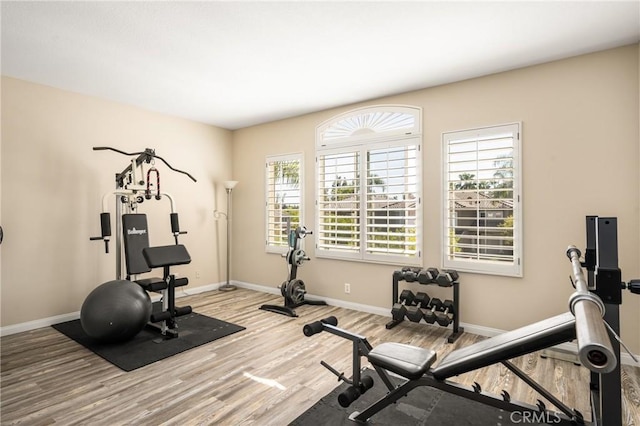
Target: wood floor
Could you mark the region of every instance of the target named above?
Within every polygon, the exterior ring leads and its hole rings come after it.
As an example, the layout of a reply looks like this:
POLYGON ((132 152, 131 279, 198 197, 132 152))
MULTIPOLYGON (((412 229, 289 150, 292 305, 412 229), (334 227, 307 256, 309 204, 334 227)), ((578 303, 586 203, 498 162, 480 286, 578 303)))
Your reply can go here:
MULTIPOLYGON (((319 364, 323 359, 340 371, 350 372, 351 342, 325 333, 307 339, 301 332, 303 324, 331 315, 339 318, 341 327, 365 335, 373 346, 384 341, 396 341, 435 349, 440 359, 453 349, 471 344, 483 338, 466 333, 454 344, 445 343, 449 330, 424 324, 404 323, 389 331, 383 326, 390 318, 340 308, 323 306, 305 306, 298 308, 299 319, 258 310, 264 303, 281 304, 282 298, 245 289, 232 292, 211 292, 180 299, 181 304, 191 304, 196 312, 244 326, 246 330, 128 373, 114 366, 50 327, 4 337, 1 341, 1 402, 0 417, 2 425, 190 425, 286 425, 338 385, 337 379, 319 364)), ((588 371, 569 362, 530 354, 513 360, 517 365, 568 405, 577 409, 589 418, 588 371)), ((504 388, 517 400, 534 403, 538 396, 503 366, 493 366, 457 377, 456 381, 467 384, 480 383, 483 390, 499 394, 504 388)), ((626 426, 640 425, 640 368, 623 366, 623 406, 626 426)))

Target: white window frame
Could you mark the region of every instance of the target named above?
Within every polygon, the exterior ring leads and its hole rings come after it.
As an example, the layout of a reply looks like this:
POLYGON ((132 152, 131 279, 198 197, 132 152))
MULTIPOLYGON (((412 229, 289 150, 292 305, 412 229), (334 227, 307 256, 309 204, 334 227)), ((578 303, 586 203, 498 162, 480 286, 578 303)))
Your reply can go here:
POLYGON ((465 272, 518 277, 523 277, 523 255, 522 210, 522 162, 521 158, 522 144, 522 122, 499 125, 479 128, 448 132, 442 133, 442 161, 443 167, 442 204, 443 208, 442 261, 443 267, 465 272), (513 180, 513 257, 512 262, 496 261, 473 259, 451 258, 450 253, 450 237, 452 226, 449 201, 450 173, 448 157, 450 142, 475 139, 480 140, 490 138, 494 136, 512 134, 513 142, 512 158, 513 180))
MULTIPOLYGON (((265 252, 272 253, 282 254, 287 252, 288 248, 288 238, 280 244, 276 244, 271 238, 269 234, 271 225, 270 220, 270 212, 274 203, 269 199, 272 189, 270 186, 270 175, 272 164, 277 162, 294 161, 299 161, 299 178, 297 191, 300 200, 299 211, 299 216, 300 226, 304 226, 304 165, 302 153, 290 153, 292 154, 274 155, 270 155, 266 157, 265 164, 265 252)), ((296 224, 292 224, 293 229, 296 224)))
POLYGON ((422 111, 419 107, 400 105, 379 105, 355 109, 333 117, 319 125, 316 130, 316 169, 315 178, 316 202, 315 228, 317 236, 315 256, 321 258, 380 263, 420 266, 422 262, 422 249, 423 245, 422 232, 423 215, 422 210, 422 111), (415 204, 416 252, 414 256, 402 255, 369 253, 367 249, 366 231, 367 227, 367 152, 377 149, 392 148, 401 146, 416 146, 415 167, 415 204), (360 222, 359 227, 359 250, 350 252, 333 249, 324 249, 320 247, 321 207, 319 202, 321 198, 320 169, 320 158, 326 154, 358 152, 360 160, 359 197, 360 222), (398 117, 405 118, 401 125, 397 125, 398 117))

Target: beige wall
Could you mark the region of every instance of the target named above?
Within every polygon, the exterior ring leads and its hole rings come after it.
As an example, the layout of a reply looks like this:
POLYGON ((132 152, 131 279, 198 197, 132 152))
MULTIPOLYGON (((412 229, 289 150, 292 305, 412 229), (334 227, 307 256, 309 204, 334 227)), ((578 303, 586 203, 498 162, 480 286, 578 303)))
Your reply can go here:
MULTIPOLYGON (((640 47, 636 45, 320 112, 232 132, 124 105, 2 77, 1 216, 6 238, 2 245, 0 327, 78 311, 86 295, 100 283, 114 278, 114 254, 105 255, 100 243, 87 240, 98 233, 101 195, 113 189, 113 174, 125 168, 124 158, 110 152, 94 153, 91 146, 112 145, 128 151, 151 147, 177 167, 186 169, 198 179, 198 184, 162 169, 162 188, 175 196, 183 229, 190 232, 182 238, 194 261, 177 272, 190 277, 192 287, 224 281, 224 221, 214 221, 213 210, 226 208, 224 192, 217 183, 232 177, 240 182, 234 193, 234 234, 233 278, 237 281, 273 287, 284 281, 286 271, 282 257, 264 252, 264 160, 267 155, 303 152, 305 165, 305 223, 314 226, 314 128, 324 120, 355 107, 381 103, 420 105, 424 112, 424 184, 425 216, 424 266, 440 266, 441 180, 441 132, 516 121, 523 122, 524 216, 524 279, 471 274, 462 275, 461 318, 466 323, 506 330, 564 311, 571 290, 568 284, 569 266, 563 253, 569 243, 584 247, 584 215, 591 214, 618 216, 620 261, 624 279, 640 277, 640 128, 638 99, 640 95, 640 47)), ((299 272, 311 294, 389 309, 393 266, 315 258, 313 243, 305 246, 312 259, 299 272), (351 294, 343 294, 343 283, 351 282, 351 294)), ((622 310, 623 337, 635 353, 640 353, 640 297, 625 292, 622 310)), ((170 244, 166 206, 146 202, 141 209, 150 214, 151 244, 170 244)), ((436 297, 450 297, 450 291, 431 286, 424 289, 436 297)))
MULTIPOLYGON (((156 164, 161 173, 161 188, 175 197, 181 228, 189 233, 180 238, 191 253, 192 264, 176 268, 177 273, 188 276, 192 287, 224 281, 224 253, 220 256, 225 244, 224 225, 214 220, 213 212, 217 207, 226 208, 224 190, 215 184, 231 177, 231 132, 214 127, 10 78, 2 77, 2 223, 5 233, 2 256, 1 325, 6 326, 79 311, 86 294, 101 283, 115 278, 114 243, 110 254, 105 255, 102 242, 90 242, 88 237, 100 235, 99 218, 102 194, 114 190, 114 175, 127 167, 127 158, 114 153, 91 151, 93 146, 113 146, 125 151, 138 151, 151 147, 175 167, 190 172, 199 182, 194 183, 183 175, 171 173, 163 164, 156 164)), ((169 203, 163 200, 144 202, 139 211, 149 213, 151 245, 170 244, 169 203)), ((109 203, 113 213, 115 200, 109 203)))
MULTIPOLYGON (((264 252, 264 174, 256 171, 263 170, 265 156, 303 151, 305 166, 305 220, 308 227, 314 226, 314 148, 315 126, 332 116, 359 106, 386 103, 410 104, 422 107, 424 124, 424 199, 433 201, 424 203, 424 266, 441 266, 441 132, 519 121, 523 122, 524 277, 520 279, 463 273, 461 283, 461 320, 470 324, 508 330, 566 310, 568 297, 572 290, 568 281, 570 266, 564 254, 568 244, 585 245, 585 215, 618 216, 620 263, 625 280, 640 276, 640 191, 638 173, 640 167, 638 46, 634 45, 574 58, 316 113, 235 131, 233 147, 234 179, 241 181, 234 195, 236 218, 234 225, 234 280, 274 287, 286 278, 282 257, 264 252)), ((368 305, 390 308, 392 266, 315 258, 313 244, 307 244, 306 251, 313 258, 298 271, 311 294, 368 305), (344 282, 351 283, 351 295, 343 292, 344 282)), ((640 297, 625 292, 622 313, 622 336, 635 353, 640 353, 640 297)), ((450 291, 431 286, 421 289, 433 296, 450 297, 450 291)))

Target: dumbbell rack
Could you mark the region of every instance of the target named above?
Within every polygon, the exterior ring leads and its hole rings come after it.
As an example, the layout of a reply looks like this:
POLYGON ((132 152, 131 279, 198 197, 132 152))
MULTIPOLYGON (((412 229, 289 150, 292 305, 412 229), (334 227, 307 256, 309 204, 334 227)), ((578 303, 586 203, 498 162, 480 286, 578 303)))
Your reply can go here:
MULTIPOLYGON (((450 287, 452 287, 454 312, 452 324, 453 324, 453 330, 447 339, 447 343, 454 343, 458 338, 464 332, 464 328, 459 326, 459 282, 457 279, 451 283, 450 287)), ((396 271, 393 273, 392 288, 392 306, 401 302, 399 298, 399 281, 405 281, 405 276, 404 272, 410 270, 409 268, 405 268, 401 271, 396 271)), ((386 324, 385 328, 390 329, 404 321, 404 317, 401 319, 394 319, 386 324)), ((438 285, 438 283, 434 280, 430 282, 420 282, 421 285, 438 285)), ((416 268, 412 270, 415 275, 421 268, 416 268)))

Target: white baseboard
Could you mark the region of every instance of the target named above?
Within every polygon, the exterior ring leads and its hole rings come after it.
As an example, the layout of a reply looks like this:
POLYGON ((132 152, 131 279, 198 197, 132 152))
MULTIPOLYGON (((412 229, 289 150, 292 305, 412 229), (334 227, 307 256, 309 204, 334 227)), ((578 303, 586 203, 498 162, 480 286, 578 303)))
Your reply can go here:
MULTIPOLYGON (((68 321, 80 319, 80 311, 27 322, 8 326, 0 327, 0 337, 41 328, 68 321)), ((338 299, 324 298, 307 293, 308 300, 323 300, 329 305, 384 316, 391 317, 390 309, 346 301, 338 299)), ((466 323, 460 323, 466 332, 486 337, 492 337, 503 333, 506 331, 498 329, 466 323)), ((224 283, 213 283, 207 285, 176 291, 176 298, 191 296, 216 290, 224 283)), ((238 287, 276 295, 281 295, 279 287, 265 286, 239 281, 230 282, 238 287)), ((552 347, 555 349, 577 355, 577 346, 575 342, 568 342, 552 347)), ((625 365, 638 366, 630 354, 622 351, 620 362, 625 365)), ((161 295, 152 295, 152 301, 158 301, 161 295)), ((640 359, 640 355, 634 356, 640 359)))
MULTIPOLYGON (((305 294, 305 298, 309 300, 324 300, 328 305, 340 307, 384 316, 390 316, 390 311, 388 309, 341 300, 338 299, 324 298, 310 294, 305 294)), ((277 295, 281 295, 281 290, 277 287, 264 286, 238 281, 234 281, 233 284, 239 287, 261 292, 277 295)))
MULTIPOLYGON (((232 284, 238 287, 244 288, 265 293, 280 295, 281 293, 280 289, 277 287, 258 285, 240 281, 232 281, 232 284)), ((310 297, 313 298, 313 296, 310 297)))
MULTIPOLYGON (((338 299, 324 298, 310 294, 304 295, 310 300, 324 300, 328 305, 340 307, 383 316, 391 317, 390 309, 350 302, 338 299)), ((503 330, 461 322, 459 325, 467 332, 485 337, 493 337, 505 333, 503 330)), ((280 295, 280 290, 276 287, 271 287, 242 282, 234 281, 233 284, 240 287, 267 293, 280 295)), ((577 354, 577 346, 575 342, 567 342, 553 347, 552 349, 556 349, 562 351, 577 354)), ((627 365, 637 366, 632 357, 627 352, 621 352, 621 363, 627 365)), ((636 355, 636 358, 640 358, 640 356, 636 355)), ((452 329, 452 326, 447 327, 452 329)))
POLYGON ((199 294, 206 292, 218 290, 218 288, 224 283, 213 283, 207 285, 196 287, 188 287, 190 288, 180 287, 176 292, 176 297, 184 297, 199 294))
POLYGON ((10 335, 33 330, 45 327, 64 322, 75 320, 80 318, 80 311, 70 313, 26 322, 8 326, 0 327, 0 336, 2 337, 10 335))
MULTIPOLYGON (((64 314, 36 320, 26 322, 8 326, 0 327, 0 337, 6 336, 50 326, 64 322, 80 319, 80 311, 70 313, 64 314)), ((182 290, 176 291, 176 298, 184 297, 199 294, 205 292, 216 290, 220 287, 220 283, 191 288, 187 291, 182 290)), ((152 302, 160 301, 161 295, 159 294, 150 294, 152 302)))

